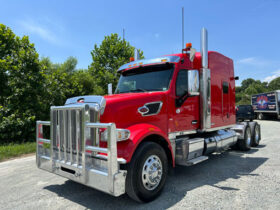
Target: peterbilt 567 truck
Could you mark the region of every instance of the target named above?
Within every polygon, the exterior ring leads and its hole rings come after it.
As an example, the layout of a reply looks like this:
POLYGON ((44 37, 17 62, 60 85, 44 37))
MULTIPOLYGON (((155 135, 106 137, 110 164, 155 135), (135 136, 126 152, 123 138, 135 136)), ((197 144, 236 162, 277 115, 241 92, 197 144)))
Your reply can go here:
POLYGON ((207 49, 207 30, 203 28, 201 34, 201 53, 196 52, 189 43, 179 54, 174 54, 151 59, 138 60, 136 55, 134 61, 121 66, 118 70, 120 77, 115 93, 111 95, 101 96, 80 96, 68 99, 64 106, 52 106, 50 110, 50 121, 37 121, 37 146, 36 161, 39 168, 64 177, 118 197, 126 192, 134 201, 147 202, 156 198, 164 187, 169 167, 177 165, 189 166, 199 163, 208 159, 209 154, 216 152, 221 152, 231 147, 236 147, 242 150, 248 150, 253 146, 258 146, 260 139, 260 126, 255 122, 247 122, 236 124, 235 109, 235 81, 233 61, 221 54, 207 49), (50 139, 43 138, 43 126, 50 126, 50 139))

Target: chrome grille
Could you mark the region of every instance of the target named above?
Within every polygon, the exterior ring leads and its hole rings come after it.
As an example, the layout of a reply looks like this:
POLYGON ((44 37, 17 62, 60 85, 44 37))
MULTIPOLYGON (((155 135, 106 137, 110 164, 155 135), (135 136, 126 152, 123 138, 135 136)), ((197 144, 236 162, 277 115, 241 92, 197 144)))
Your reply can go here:
MULTIPOLYGON (((66 162, 77 166, 81 165, 82 161, 82 152, 84 149, 83 136, 83 132, 80 131, 84 129, 84 125, 82 124, 84 115, 83 114, 83 110, 79 107, 68 109, 64 109, 57 107, 51 108, 51 117, 52 115, 51 123, 51 127, 52 135, 51 133, 53 152, 53 159, 66 162)), ((90 137, 86 139, 86 145, 93 146, 99 146, 99 140, 98 129, 94 128, 87 128, 90 135, 87 136, 90 137)), ((98 122, 98 113, 94 109, 90 109, 89 114, 90 112, 89 122, 98 122)))

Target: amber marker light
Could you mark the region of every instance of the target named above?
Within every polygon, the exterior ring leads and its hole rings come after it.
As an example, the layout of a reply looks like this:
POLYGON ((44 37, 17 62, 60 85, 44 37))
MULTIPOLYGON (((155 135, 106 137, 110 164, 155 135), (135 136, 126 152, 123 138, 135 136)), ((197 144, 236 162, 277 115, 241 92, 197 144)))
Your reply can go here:
POLYGON ((130 62, 134 61, 134 57, 130 57, 130 62))
POLYGON ((186 43, 186 48, 192 48, 192 43, 186 43))

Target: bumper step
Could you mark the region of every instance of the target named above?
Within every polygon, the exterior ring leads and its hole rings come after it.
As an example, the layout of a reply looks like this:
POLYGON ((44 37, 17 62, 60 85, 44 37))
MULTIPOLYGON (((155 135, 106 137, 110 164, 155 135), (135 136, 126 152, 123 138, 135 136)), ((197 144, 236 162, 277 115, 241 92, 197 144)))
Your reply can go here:
POLYGON ((186 164, 188 166, 194 165, 203 161, 207 160, 208 158, 208 156, 202 156, 195 158, 187 161, 186 164))

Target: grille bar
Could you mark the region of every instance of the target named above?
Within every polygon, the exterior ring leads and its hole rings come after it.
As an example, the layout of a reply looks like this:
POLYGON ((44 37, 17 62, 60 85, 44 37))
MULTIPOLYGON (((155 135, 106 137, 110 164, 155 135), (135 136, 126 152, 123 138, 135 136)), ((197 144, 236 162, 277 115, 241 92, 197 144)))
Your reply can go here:
POLYGON ((80 131, 80 127, 78 126, 77 125, 81 124, 80 123, 80 118, 79 111, 76 111, 76 159, 77 167, 79 164, 79 151, 80 153, 79 148, 79 141, 80 131))
POLYGON ((72 139, 72 116, 71 118, 72 113, 71 110, 69 110, 68 115, 68 135, 69 139, 70 153, 70 163, 73 164, 73 154, 72 139))
POLYGON ((66 152, 67 148, 67 135, 66 137, 67 131, 66 132, 67 126, 67 121, 66 114, 66 110, 64 110, 62 111, 63 117, 63 143, 64 147, 63 145, 64 153, 64 161, 67 162, 67 150, 66 152))
POLYGON ((58 155, 58 160, 61 160, 61 139, 60 124, 60 114, 58 110, 57 112, 57 116, 58 120, 57 121, 56 132, 57 136, 56 140, 58 141, 57 144, 59 154, 58 155))

